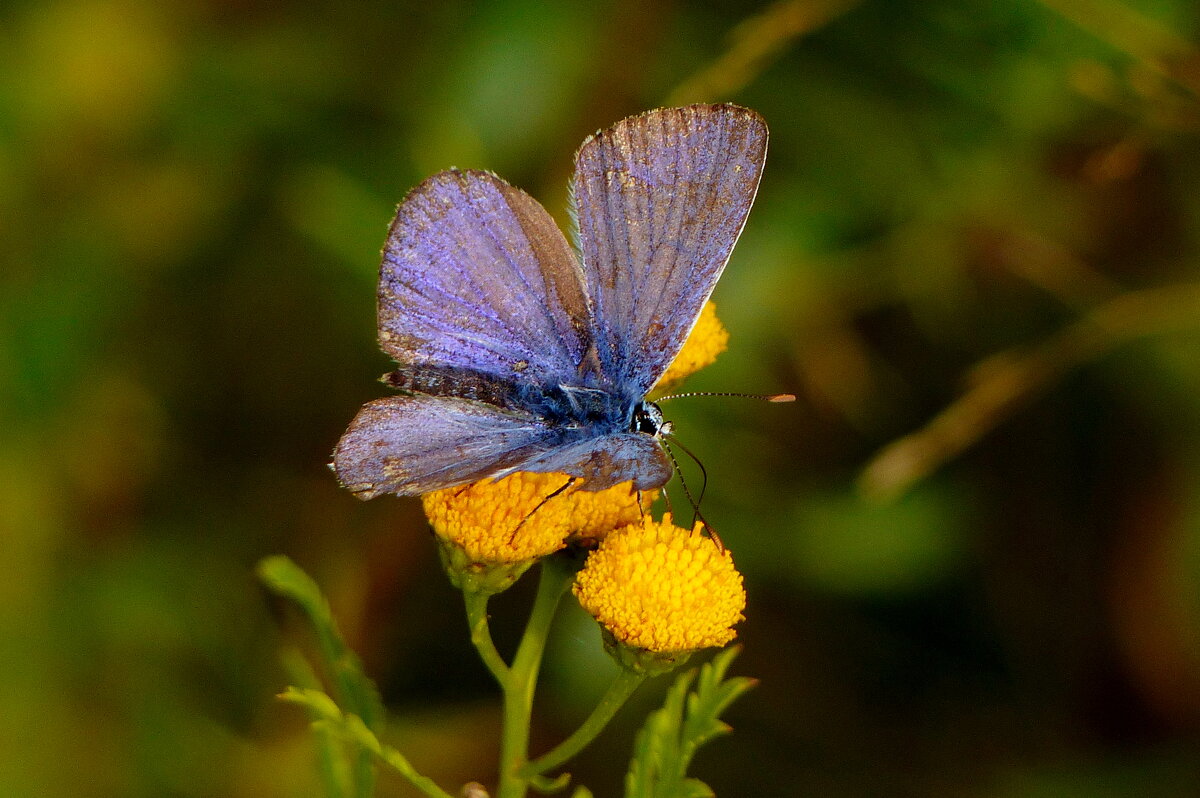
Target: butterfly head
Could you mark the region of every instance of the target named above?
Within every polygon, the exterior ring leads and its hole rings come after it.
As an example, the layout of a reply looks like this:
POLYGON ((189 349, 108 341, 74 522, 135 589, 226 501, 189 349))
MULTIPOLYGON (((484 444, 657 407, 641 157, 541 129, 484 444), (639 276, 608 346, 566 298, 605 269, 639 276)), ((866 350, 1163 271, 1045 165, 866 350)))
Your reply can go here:
POLYGON ((657 404, 647 401, 641 401, 634 406, 631 418, 630 431, 658 437, 671 434, 672 429, 671 422, 665 420, 662 412, 657 404))

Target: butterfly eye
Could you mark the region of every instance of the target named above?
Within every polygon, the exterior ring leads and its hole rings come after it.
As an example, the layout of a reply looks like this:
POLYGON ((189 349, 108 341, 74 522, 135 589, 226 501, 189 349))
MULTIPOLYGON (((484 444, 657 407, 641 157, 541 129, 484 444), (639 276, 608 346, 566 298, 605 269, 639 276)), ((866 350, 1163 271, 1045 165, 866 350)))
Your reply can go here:
POLYGON ((643 402, 635 407, 632 418, 630 431, 656 436, 664 429, 664 418, 660 409, 656 404, 649 402, 643 402))

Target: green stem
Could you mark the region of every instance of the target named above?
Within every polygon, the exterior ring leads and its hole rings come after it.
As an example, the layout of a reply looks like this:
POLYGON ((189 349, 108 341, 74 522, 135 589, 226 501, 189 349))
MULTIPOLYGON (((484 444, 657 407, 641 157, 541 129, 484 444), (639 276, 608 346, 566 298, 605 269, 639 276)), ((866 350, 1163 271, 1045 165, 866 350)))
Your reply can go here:
POLYGON ((524 798, 529 781, 520 774, 526 761, 530 729, 533 698, 541 662, 553 618, 560 601, 572 582, 575 571, 569 563, 556 556, 542 559, 539 586, 526 628, 507 678, 503 683, 504 693, 504 719, 499 780, 497 798, 524 798))
POLYGON ((573 757, 594 740, 632 694, 648 677, 649 673, 621 670, 591 714, 573 734, 550 751, 538 758, 527 763, 521 770, 521 775, 528 777, 543 774, 560 766, 573 757))
POLYGON ((506 685, 509 675, 509 668, 495 647, 490 631, 487 607, 490 594, 480 591, 467 591, 463 592, 470 631, 470 637, 482 660, 502 688, 506 685))

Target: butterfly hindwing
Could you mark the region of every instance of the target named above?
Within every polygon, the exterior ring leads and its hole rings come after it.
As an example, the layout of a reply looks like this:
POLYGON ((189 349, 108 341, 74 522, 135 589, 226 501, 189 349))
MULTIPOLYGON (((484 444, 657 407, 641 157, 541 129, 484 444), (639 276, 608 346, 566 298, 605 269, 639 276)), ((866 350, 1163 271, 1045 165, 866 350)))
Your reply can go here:
POLYGON ((431 397, 418 394, 377 399, 363 406, 340 440, 334 454, 333 467, 340 481, 358 497, 366 500, 384 493, 416 495, 489 477, 547 452, 550 430, 535 416, 499 408, 485 403, 449 397, 431 397))
POLYGON ((673 474, 673 468, 658 441, 648 435, 633 433, 619 433, 600 437, 592 438, 557 447, 524 463, 514 470, 537 472, 560 472, 583 478, 581 489, 595 491, 602 490, 623 482, 632 481, 634 490, 645 490, 656 488, 666 483, 673 474))

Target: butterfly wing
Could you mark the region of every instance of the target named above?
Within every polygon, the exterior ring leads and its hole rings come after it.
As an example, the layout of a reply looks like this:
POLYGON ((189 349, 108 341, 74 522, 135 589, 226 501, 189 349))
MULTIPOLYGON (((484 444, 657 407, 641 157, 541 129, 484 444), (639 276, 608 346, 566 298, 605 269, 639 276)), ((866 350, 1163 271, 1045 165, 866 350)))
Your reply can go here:
POLYGON ((723 270, 753 203, 765 158, 768 129, 758 113, 734 105, 695 105, 651 111, 629 118, 588 138, 576 154, 573 194, 586 288, 594 307, 594 337, 601 368, 608 379, 640 396, 650 389, 678 353, 723 270))
POLYGON ((388 397, 370 402, 361 409, 337 445, 332 465, 341 483, 361 499, 369 499, 385 493, 415 495, 502 474, 529 459, 546 453, 551 432, 533 415, 499 408, 485 403, 448 397, 433 397, 418 395, 388 397))
POLYGON ((672 466, 658 441, 650 436, 636 433, 619 433, 601 437, 588 439, 556 447, 523 463, 512 471, 527 471, 543 473, 561 472, 582 478, 581 490, 599 491, 630 480, 635 490, 647 490, 659 487, 666 483, 673 474, 672 466))
POLYGON ((378 294, 379 338, 381 349, 401 364, 449 366, 502 377, 558 381, 574 374, 589 345, 590 316, 578 260, 550 215, 530 196, 488 172, 450 170, 436 174, 413 189, 399 207, 384 249, 378 294))
POLYGON ((499 408, 485 403, 449 397, 433 397, 418 395, 382 398, 365 404, 340 440, 334 454, 333 468, 342 484, 364 501, 382 494, 415 495, 492 477, 497 479, 517 471, 560 472, 582 478, 584 490, 600 490, 631 479, 636 489, 656 488, 670 478, 673 469, 656 440, 646 435, 625 433, 564 443, 560 431, 556 431, 531 414, 499 408))

